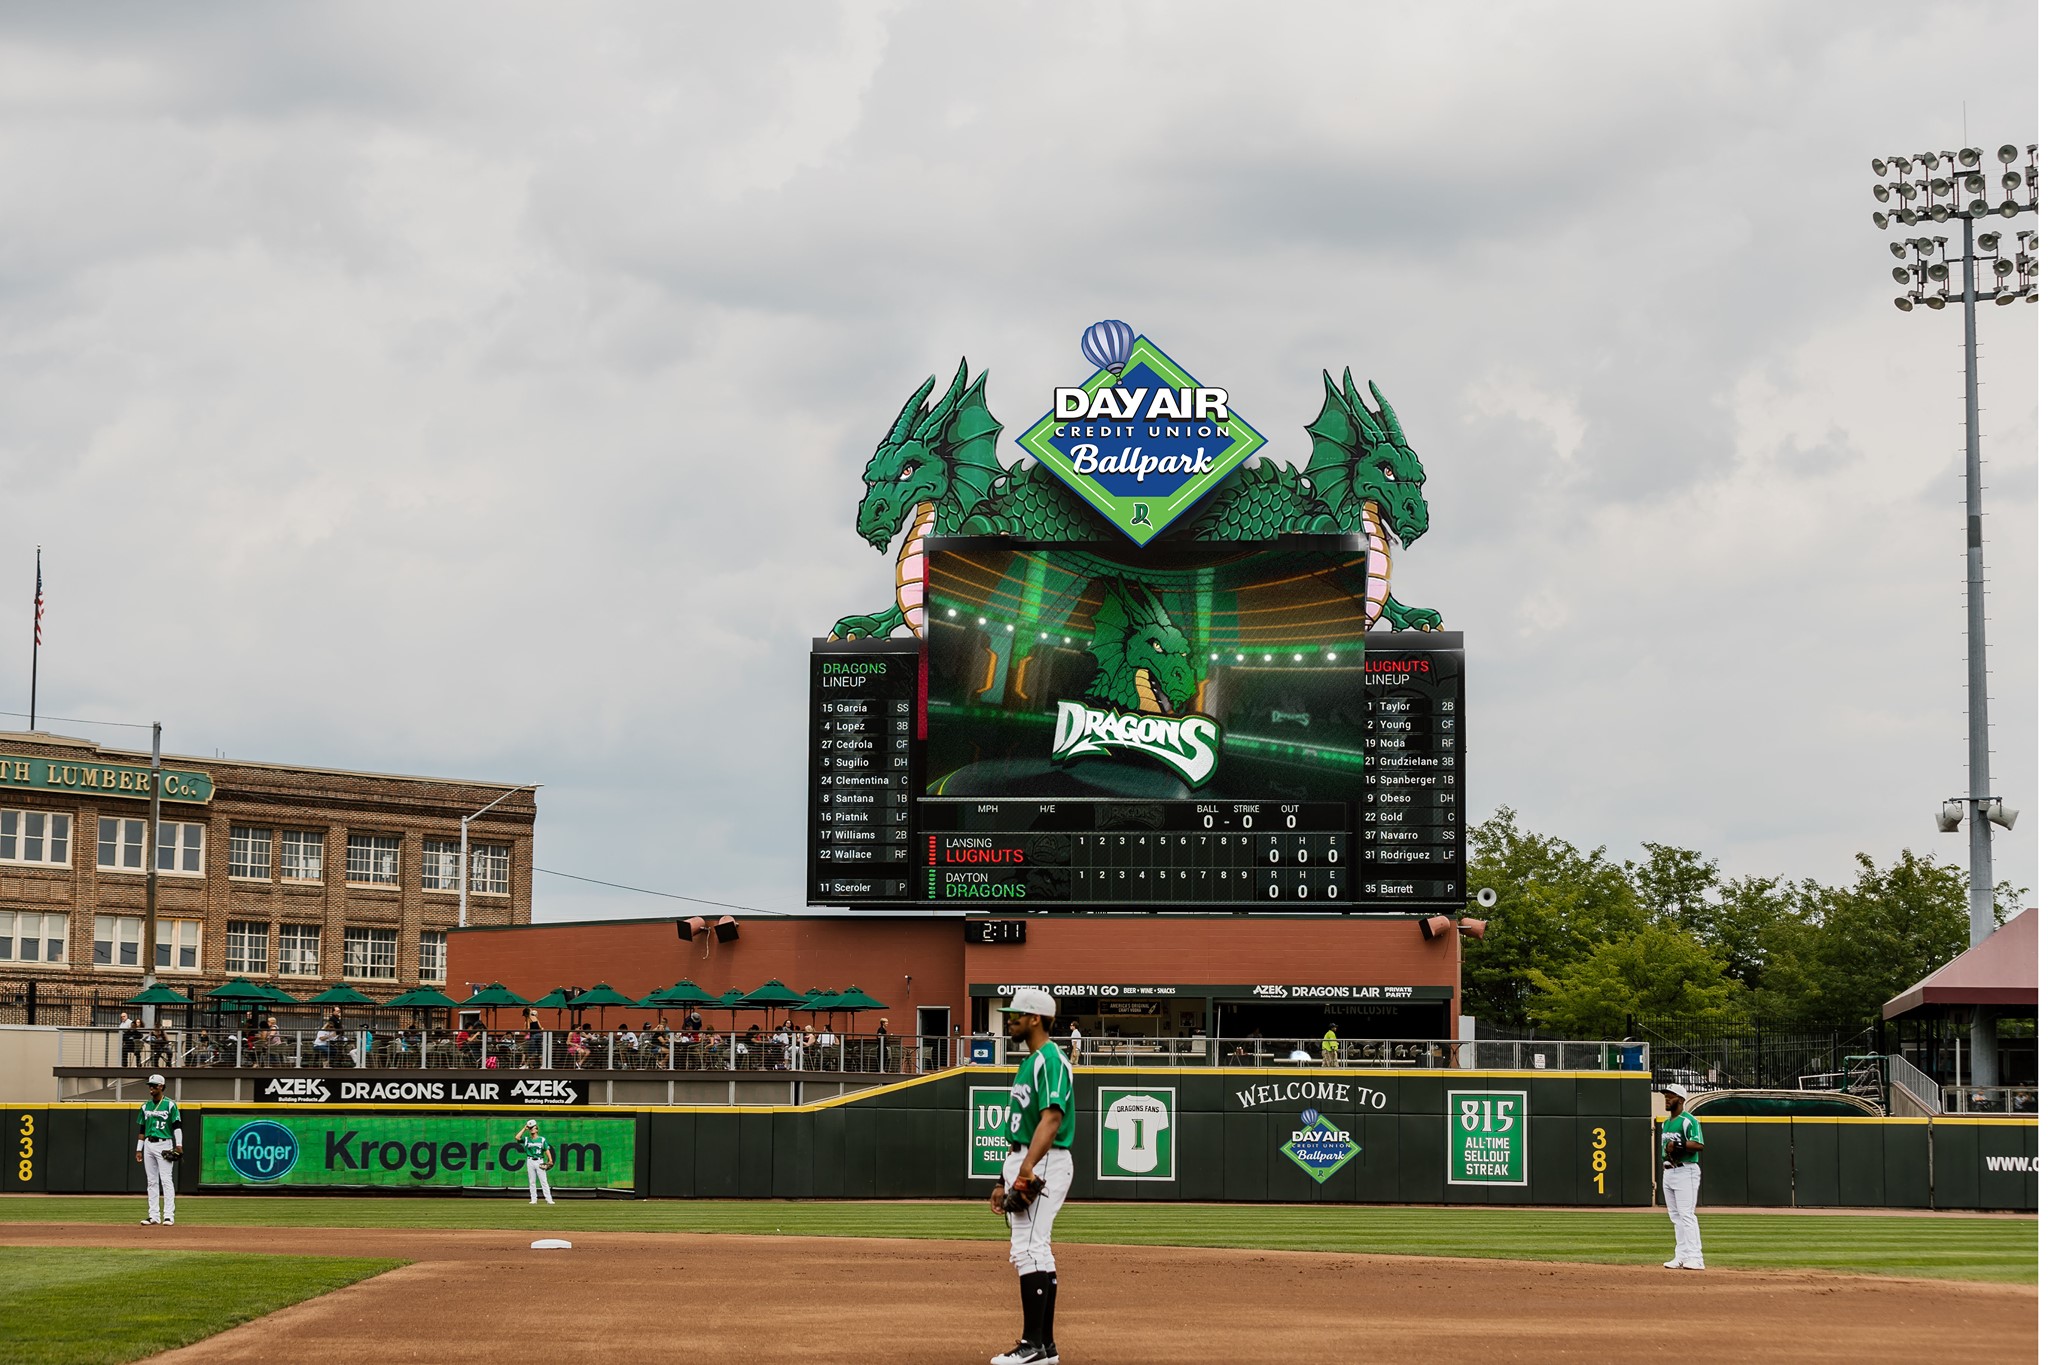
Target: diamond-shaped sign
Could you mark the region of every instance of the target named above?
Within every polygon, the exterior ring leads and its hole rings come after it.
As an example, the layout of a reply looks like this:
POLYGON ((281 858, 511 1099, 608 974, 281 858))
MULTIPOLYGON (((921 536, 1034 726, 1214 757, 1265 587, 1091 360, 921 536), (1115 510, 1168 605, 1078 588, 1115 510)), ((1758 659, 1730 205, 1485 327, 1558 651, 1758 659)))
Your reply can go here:
POLYGON ((1052 409, 1017 439, 1019 444, 1138 545, 1145 545, 1265 444, 1265 438, 1232 410, 1220 418, 1202 412, 1195 395, 1203 386, 1142 335, 1119 376, 1100 368, 1080 387, 1089 397, 1094 417, 1062 418, 1052 409), (1115 390, 1111 400, 1100 400, 1103 390, 1115 390))
POLYGON ((1303 1113, 1302 1124, 1281 1147, 1281 1151, 1320 1185, 1362 1150, 1345 1131, 1341 1130, 1327 1117, 1310 1110, 1303 1113))

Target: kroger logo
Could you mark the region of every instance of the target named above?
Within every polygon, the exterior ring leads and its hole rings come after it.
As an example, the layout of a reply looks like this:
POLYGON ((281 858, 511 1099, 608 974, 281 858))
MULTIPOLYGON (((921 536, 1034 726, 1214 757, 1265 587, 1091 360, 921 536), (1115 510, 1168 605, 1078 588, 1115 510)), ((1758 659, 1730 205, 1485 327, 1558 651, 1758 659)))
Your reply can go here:
POLYGON ((276 1181, 291 1171, 299 1155, 299 1145, 295 1134, 283 1125, 269 1120, 257 1120, 240 1125, 227 1142, 227 1159, 230 1169, 243 1179, 255 1182, 276 1181))

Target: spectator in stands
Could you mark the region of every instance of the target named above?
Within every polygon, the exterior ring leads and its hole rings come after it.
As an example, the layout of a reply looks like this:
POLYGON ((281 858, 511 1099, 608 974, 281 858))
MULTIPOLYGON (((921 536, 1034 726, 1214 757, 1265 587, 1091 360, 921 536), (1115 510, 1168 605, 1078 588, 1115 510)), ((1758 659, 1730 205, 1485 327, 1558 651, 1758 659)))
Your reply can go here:
POLYGON ((613 1066, 621 1068, 629 1068, 635 1065, 640 1040, 627 1022, 623 1021, 615 1032, 613 1040, 613 1066))
POLYGON ((671 1034, 665 1020, 659 1020, 651 1026, 643 1026, 643 1048, 650 1066, 669 1067, 672 1051, 671 1034))
POLYGON ((833 1033, 828 1019, 824 1029, 817 1034, 814 1053, 815 1064, 821 1068, 841 1069, 841 1059, 839 1055, 839 1038, 833 1033))
POLYGON ((120 1031, 121 1065, 126 1066, 139 1062, 141 1049, 137 1021, 128 1011, 123 1010, 118 1027, 120 1031))
POLYGON ((1078 1020, 1070 1022, 1069 1042, 1070 1046, 1070 1062, 1074 1065, 1080 1065, 1083 1041, 1083 1036, 1078 1020))
POLYGON ((877 1070, 886 1072, 891 1070, 890 1059, 890 1045, 889 1022, 887 1017, 879 1018, 876 1032, 877 1042, 877 1070))
POLYGON ((567 1037, 567 1047, 571 1067, 579 1069, 587 1067, 590 1056, 590 1049, 586 1038, 580 1027, 572 1027, 567 1037))
POLYGON ((701 1014, 693 1007, 686 1016, 685 1025, 687 1031, 693 1034, 702 1034, 704 1027, 701 1014))
POLYGON ((160 1023, 149 1035, 150 1064, 154 1067, 169 1065, 172 1053, 172 1046, 165 1027, 160 1023))
POLYGON ((521 1047, 520 1064, 521 1069, 534 1069, 540 1066, 543 1044, 543 1034, 536 1011, 528 1010, 526 1027, 521 1047))
POLYGON ((314 1065, 324 1067, 333 1065, 336 1046, 339 1041, 339 1034, 328 1021, 323 1023, 314 1038, 314 1065))

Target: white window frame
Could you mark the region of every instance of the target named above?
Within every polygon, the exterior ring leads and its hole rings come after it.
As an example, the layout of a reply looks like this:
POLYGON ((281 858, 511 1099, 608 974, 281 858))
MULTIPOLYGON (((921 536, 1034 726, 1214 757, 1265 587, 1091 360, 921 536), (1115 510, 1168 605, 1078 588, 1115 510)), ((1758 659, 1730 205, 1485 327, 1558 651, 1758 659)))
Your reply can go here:
POLYGON ((226 925, 224 943, 224 971, 239 975, 269 975, 269 948, 271 924, 266 921, 229 920, 226 925))
POLYGON ((366 926, 351 926, 344 929, 343 975, 345 979, 377 981, 397 981, 397 930, 366 926))
POLYGON ((446 984, 447 933, 440 931, 422 930, 419 936, 418 981, 423 984, 446 984), (430 959, 434 965, 429 967, 430 959))
POLYGON ((277 974, 281 976, 306 977, 317 977, 320 973, 322 933, 319 925, 285 923, 278 926, 277 947, 277 974), (310 942, 310 961, 304 960, 306 942, 310 942))
POLYGON ((161 820, 157 823, 157 862, 159 875, 203 877, 205 873, 205 852, 207 828, 204 823, 161 820))
POLYGON ((231 825, 228 874, 231 879, 267 882, 271 880, 275 862, 275 832, 267 827, 231 825), (254 856, 260 846, 260 870, 254 856))
POLYGON ((424 840, 421 867, 421 888, 424 892, 453 894, 458 892, 460 884, 460 841, 456 840, 430 838, 424 840))
POLYGON ((398 886, 400 866, 402 859, 402 835, 368 831, 348 834, 346 876, 348 886, 398 886), (388 856, 388 873, 378 865, 388 856), (360 847, 365 856, 359 860, 357 856, 360 847), (390 848, 382 846, 389 841, 390 848))
POLYGON ((203 920, 169 918, 160 915, 157 924, 156 951, 160 959, 155 970, 161 973, 197 974, 204 970, 203 935, 203 920), (188 954, 190 958, 189 964, 183 960, 188 954))
POLYGON ((146 874, 146 846, 147 823, 144 819, 115 816, 100 816, 98 824, 96 847, 97 866, 100 871, 146 874), (110 825, 114 831, 114 862, 104 861, 110 825), (132 852, 133 862, 127 861, 132 852))
POLYGON ((72 821, 71 814, 40 810, 0 809, 0 863, 34 866, 69 867, 72 821), (63 855, 56 856, 60 847, 63 855))
POLYGON ((470 870, 470 894, 475 895, 505 896, 510 894, 510 845, 473 842, 469 848, 470 870))
POLYGON ((93 967, 118 971, 141 971, 142 918, 137 916, 111 915, 94 915, 93 967), (120 961, 123 947, 133 948, 133 962, 120 961), (100 944, 108 944, 108 959, 102 963, 99 958, 100 944))
POLYGON ((0 961, 10 968, 19 966, 64 968, 68 966, 68 913, 0 910, 0 961), (32 944, 35 956, 24 956, 23 944, 32 944))
POLYGON ((277 843, 279 876, 282 881, 315 884, 324 881, 325 832, 288 829, 281 831, 277 843), (303 875, 310 860, 312 876, 303 875))

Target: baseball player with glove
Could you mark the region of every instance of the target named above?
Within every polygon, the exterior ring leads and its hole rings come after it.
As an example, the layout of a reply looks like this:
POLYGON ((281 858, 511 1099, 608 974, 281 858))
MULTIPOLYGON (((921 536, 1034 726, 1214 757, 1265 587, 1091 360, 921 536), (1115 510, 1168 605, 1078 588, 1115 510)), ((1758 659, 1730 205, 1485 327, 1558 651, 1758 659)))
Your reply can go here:
POLYGON ((546 1172, 554 1163, 554 1154, 547 1140, 539 1134, 536 1120, 528 1119, 514 1142, 524 1157, 529 1185, 529 1204, 537 1203, 543 1196, 548 1206, 555 1204, 546 1172))
POLYGON ((1684 1086, 1674 1082, 1660 1087, 1668 1115, 1661 1125, 1662 1192, 1675 1231, 1676 1255, 1664 1264, 1668 1269, 1699 1270, 1706 1268, 1696 1210, 1701 1178, 1699 1158, 1705 1146, 1702 1128, 1696 1116, 1684 1110, 1688 1092, 1684 1086))
POLYGON ((1031 1050, 1019 1066, 1009 1093, 1007 1132, 1010 1150, 1003 1167, 1003 1183, 991 1192, 990 1209, 1007 1215, 1011 1233, 1010 1259, 1020 1278, 1023 1330, 1016 1347, 991 1358, 991 1365, 1059 1365, 1054 1333, 1057 1280, 1051 1238, 1053 1224, 1074 1179, 1072 1144, 1076 1128, 1072 1070, 1066 1057, 1048 1035, 1057 1009, 1049 992, 1039 988, 1021 988, 1004 1007, 1010 1038, 1031 1050))
POLYGON ((165 1077, 158 1072, 147 1077, 148 1098, 140 1107, 136 1161, 144 1166, 148 1198, 148 1215, 140 1222, 144 1225, 172 1225, 175 1221, 176 1160, 183 1155, 182 1116, 178 1104, 164 1095, 165 1077))

